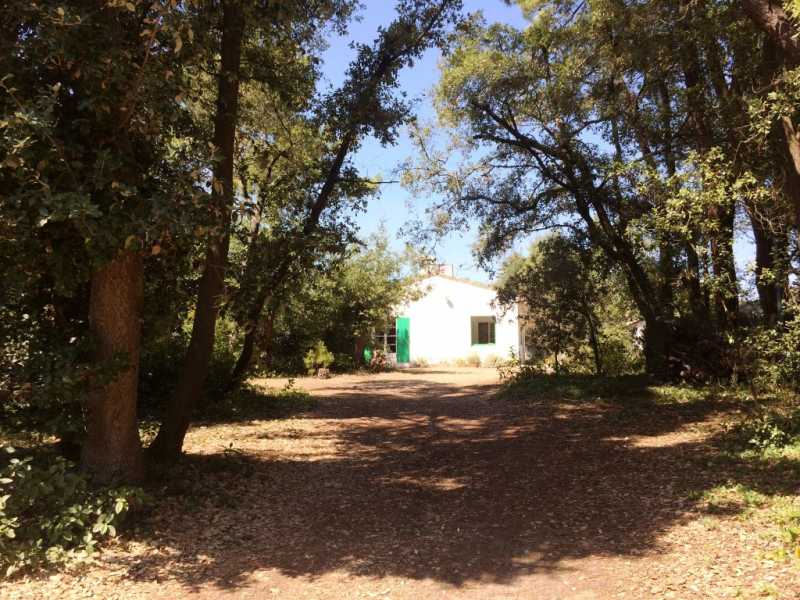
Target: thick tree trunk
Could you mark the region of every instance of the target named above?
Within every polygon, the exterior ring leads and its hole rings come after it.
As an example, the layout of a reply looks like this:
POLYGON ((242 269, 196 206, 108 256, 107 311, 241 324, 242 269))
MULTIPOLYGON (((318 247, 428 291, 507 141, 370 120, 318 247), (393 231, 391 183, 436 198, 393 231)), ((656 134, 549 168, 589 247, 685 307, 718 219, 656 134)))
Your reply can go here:
MULTIPOLYGON (((748 16, 768 37, 771 42, 779 49, 780 58, 786 67, 794 68, 800 65, 800 32, 795 21, 788 15, 779 2, 772 0, 742 0, 742 7, 748 16)), ((787 198, 792 204, 795 227, 800 231, 800 133, 790 117, 785 115, 781 120, 784 137, 787 171, 783 185, 787 198)), ((776 67, 774 75, 779 74, 776 67)))
POLYGON ((769 37, 784 53, 790 68, 800 64, 800 42, 797 37, 798 29, 792 20, 777 0, 742 0, 741 4, 745 12, 756 25, 766 33, 769 37))
POLYGON ((138 431, 137 400, 140 345, 140 322, 143 297, 143 265, 141 256, 136 252, 122 251, 110 262, 95 272, 92 277, 89 311, 90 330, 96 339, 96 363, 102 365, 123 355, 127 365, 104 385, 93 386, 85 405, 87 437, 82 450, 82 467, 91 474, 93 480, 102 484, 140 482, 144 475, 141 444, 138 431))
POLYGON ((781 121, 784 138, 786 143, 785 160, 786 166, 783 180, 782 187, 787 198, 792 205, 792 210, 795 228, 800 232, 800 133, 794 125, 792 120, 788 117, 784 116, 781 121))
POLYGON ((658 285, 659 299, 665 313, 672 314, 674 303, 674 284, 676 277, 676 272, 674 260, 674 252, 671 244, 667 241, 661 241, 659 244, 659 256, 658 260, 659 280, 658 285))
POLYGON ((236 0, 224 0, 223 4, 221 63, 215 120, 214 143, 223 157, 215 166, 212 206, 218 220, 219 233, 207 244, 205 266, 200 283, 191 337, 176 391, 168 407, 163 424, 150 449, 155 458, 163 460, 175 460, 180 454, 193 409, 199 403, 212 355, 220 300, 223 294, 229 242, 229 233, 233 195, 234 148, 238 114, 239 86, 242 41, 244 30, 244 16, 241 4, 236 0))
POLYGON ((669 376, 670 372, 669 358, 670 354, 670 348, 672 337, 672 332, 670 327, 659 319, 645 319, 644 342, 645 369, 648 374, 661 378, 669 376))

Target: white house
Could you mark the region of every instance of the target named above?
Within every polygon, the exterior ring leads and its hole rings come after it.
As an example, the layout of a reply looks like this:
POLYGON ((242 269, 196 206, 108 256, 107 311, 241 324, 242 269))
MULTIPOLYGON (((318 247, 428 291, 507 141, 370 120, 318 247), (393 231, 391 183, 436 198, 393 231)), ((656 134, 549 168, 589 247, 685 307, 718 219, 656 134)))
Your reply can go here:
POLYGON ((446 267, 416 283, 421 294, 417 299, 397 308, 394 326, 376 335, 373 347, 383 348, 391 360, 400 366, 420 362, 434 363, 453 362, 477 354, 484 362, 488 357, 508 358, 512 351, 519 356, 522 341, 516 305, 505 308, 496 305, 496 292, 492 286, 455 277, 451 268, 446 267))

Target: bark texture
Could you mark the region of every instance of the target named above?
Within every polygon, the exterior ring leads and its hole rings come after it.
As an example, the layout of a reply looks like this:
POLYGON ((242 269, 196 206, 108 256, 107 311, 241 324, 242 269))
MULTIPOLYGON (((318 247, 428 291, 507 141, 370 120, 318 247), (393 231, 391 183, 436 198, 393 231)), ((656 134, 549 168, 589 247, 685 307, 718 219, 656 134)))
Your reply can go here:
POLYGON ((756 25, 769 36, 771 40, 779 46, 784 53, 790 66, 800 65, 800 42, 796 37, 797 31, 789 16, 783 8, 778 0, 742 0, 742 6, 745 12, 756 25))
POLYGON ((237 1, 228 0, 223 2, 221 59, 214 132, 214 143, 222 156, 213 171, 215 182, 212 198, 212 208, 216 213, 220 232, 208 242, 203 274, 200 282, 191 338, 176 391, 168 407, 162 427, 150 448, 153 457, 160 460, 174 460, 180 455, 184 438, 189 426, 191 415, 202 393, 212 355, 220 300, 224 292, 224 283, 229 243, 229 233, 233 195, 234 149, 238 114, 239 84, 242 42, 244 31, 244 16, 241 4, 237 1))
POLYGON ((89 312, 90 328, 97 342, 96 363, 101 365, 124 354, 127 360, 127 367, 106 384, 93 386, 85 405, 87 436, 82 452, 82 466, 99 484, 140 482, 144 475, 142 452, 138 430, 137 403, 140 338, 140 320, 143 297, 143 264, 138 252, 122 251, 109 263, 92 275, 89 312))

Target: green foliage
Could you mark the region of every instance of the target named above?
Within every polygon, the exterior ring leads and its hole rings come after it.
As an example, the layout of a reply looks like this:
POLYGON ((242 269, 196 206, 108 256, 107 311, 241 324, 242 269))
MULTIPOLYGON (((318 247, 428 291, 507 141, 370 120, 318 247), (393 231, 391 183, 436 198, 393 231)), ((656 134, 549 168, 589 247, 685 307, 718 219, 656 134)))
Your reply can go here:
POLYGON ((770 450, 777 450, 800 443, 800 408, 784 410, 764 410, 736 424, 729 429, 725 437, 727 445, 733 449, 741 451, 748 450, 763 452, 770 450))
POLYGON ((352 354, 342 353, 338 353, 334 355, 334 359, 331 366, 333 370, 339 373, 349 373, 355 371, 357 367, 356 362, 352 354))
POLYGON ((262 362, 269 370, 280 373, 297 373, 308 369, 302 361, 308 349, 321 339, 336 356, 352 356, 358 340, 368 339, 374 330, 382 327, 393 308, 411 297, 414 292, 408 266, 404 257, 390 250, 385 232, 371 237, 366 245, 352 244, 341 253, 319 257, 317 264, 306 272, 304 277, 292 283, 275 312, 273 337, 262 362))
POLYGON ((722 388, 681 385, 660 385, 645 375, 632 375, 599 377, 588 375, 563 375, 559 376, 544 373, 534 365, 521 363, 514 359, 499 369, 503 383, 498 396, 503 399, 528 402, 576 401, 587 402, 608 402, 622 404, 650 403, 667 405, 678 404, 687 404, 706 401, 713 398, 727 398, 731 395, 737 400, 743 392, 736 390, 729 392, 722 388))
MULTIPOLYGON (((646 325, 642 341, 644 362, 614 343, 615 358, 607 365, 618 372, 631 372, 641 361, 649 372, 665 378, 691 372, 703 378, 736 376, 730 350, 744 338, 735 328, 751 317, 738 308, 742 285, 734 259, 737 213, 747 216, 759 247, 755 275, 764 324, 772 327, 798 271, 796 221, 796 165, 780 131, 795 129, 798 74, 770 53, 771 43, 735 3, 713 2, 682 6, 661 0, 634 2, 521 1, 525 22, 522 26, 486 22, 479 13, 462 25, 444 59, 436 96, 437 115, 446 128, 414 130, 420 158, 406 173, 404 181, 417 193, 436 196, 427 233, 432 237, 479 222, 478 259, 490 266, 524 238, 549 230, 566 231, 594 261, 602 257, 646 325), (734 81, 750 81, 747 89, 733 85, 734 81)), ((549 302, 535 354, 555 371, 587 369, 581 321, 568 313, 579 306, 573 301, 549 302)), ((549 280, 551 296, 570 297, 575 270, 566 256, 550 259, 561 264, 549 278, 546 263, 538 269, 538 284, 549 280)), ((588 304, 597 311, 607 303, 593 298, 588 304)))
POLYGON ((527 257, 514 256, 505 263, 498 284, 498 300, 503 304, 520 303, 520 320, 524 325, 528 362, 537 364, 540 370, 551 370, 557 373, 599 372, 612 375, 636 372, 639 361, 632 330, 627 324, 636 316, 624 285, 598 254, 582 248, 577 242, 559 235, 552 235, 534 242, 527 257))
POLYGON ((199 420, 209 423, 235 421, 265 420, 281 418, 304 412, 316 406, 316 400, 306 391, 295 387, 294 380, 290 379, 288 383, 282 388, 267 388, 254 384, 247 384, 239 388, 233 393, 217 399, 213 402, 203 405, 200 409, 199 420))
POLYGON ((510 357, 497 366, 499 377, 506 387, 510 387, 518 382, 525 382, 530 381, 535 377, 543 374, 538 364, 533 362, 520 360, 519 356, 512 350, 510 357))
POLYGON ((88 557, 103 539, 116 536, 119 527, 133 508, 142 504, 145 498, 140 489, 127 487, 98 490, 91 489, 83 476, 76 471, 76 466, 60 457, 52 459, 17 456, 13 447, 3 447, 4 452, 11 457, 0 472, 0 569, 8 576, 20 570, 46 564, 53 565, 88 557))
POLYGON ((750 379, 756 388, 767 390, 783 387, 800 392, 800 311, 792 306, 789 318, 772 328, 759 328, 746 338, 744 346, 743 368, 747 370, 750 379))
POLYGON ((303 362, 309 374, 314 374, 318 369, 327 368, 334 362, 334 355, 330 352, 322 341, 317 341, 308 351, 304 357, 303 362))
POLYGON ((499 356, 495 354, 491 354, 486 356, 482 363, 483 366, 492 368, 496 368, 500 366, 504 363, 504 359, 499 356))

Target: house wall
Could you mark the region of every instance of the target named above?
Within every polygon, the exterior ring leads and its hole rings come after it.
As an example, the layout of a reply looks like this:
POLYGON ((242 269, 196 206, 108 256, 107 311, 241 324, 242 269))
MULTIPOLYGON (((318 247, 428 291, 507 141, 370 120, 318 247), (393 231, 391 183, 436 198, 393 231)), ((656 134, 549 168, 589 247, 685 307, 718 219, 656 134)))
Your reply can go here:
POLYGON ((507 359, 512 348, 516 354, 519 349, 519 336, 516 307, 509 308, 505 313, 491 305, 496 297, 494 289, 441 276, 431 276, 418 284, 425 293, 421 298, 401 308, 397 315, 410 317, 410 352, 411 362, 423 359, 431 363, 447 362, 465 358, 471 354, 478 354, 483 360, 492 354, 507 359), (496 316, 495 344, 483 345, 472 345, 472 318, 476 316, 496 316))

